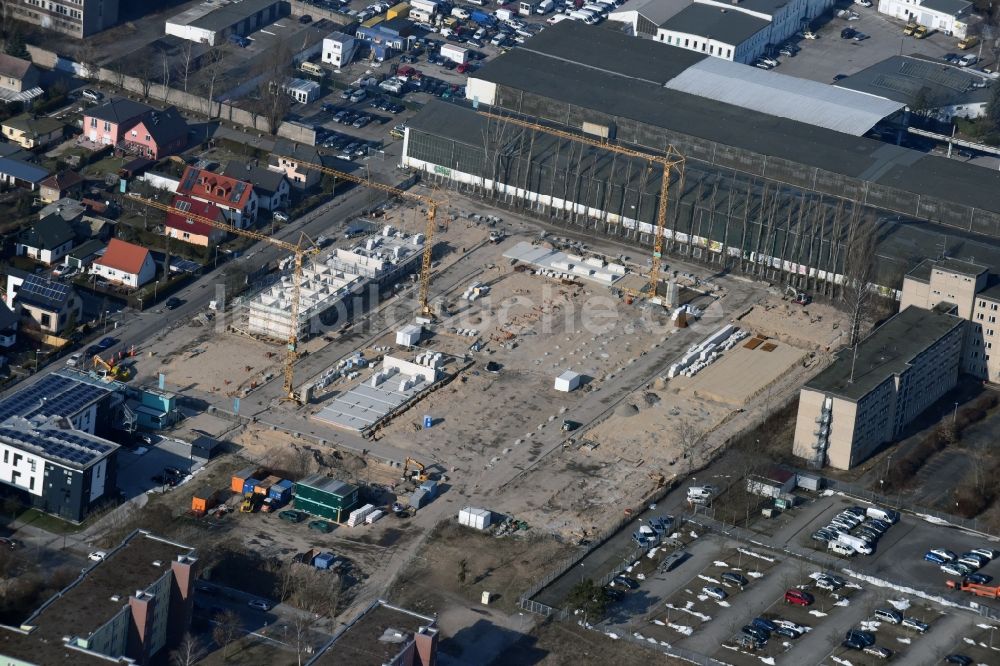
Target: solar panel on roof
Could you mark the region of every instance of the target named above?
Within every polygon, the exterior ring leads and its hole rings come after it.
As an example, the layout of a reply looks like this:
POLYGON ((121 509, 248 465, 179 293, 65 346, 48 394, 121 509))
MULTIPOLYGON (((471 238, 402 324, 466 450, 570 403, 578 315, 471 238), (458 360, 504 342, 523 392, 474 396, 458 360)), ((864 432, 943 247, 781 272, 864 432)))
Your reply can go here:
POLYGON ((28 275, 18 290, 18 294, 27 294, 34 295, 51 300, 62 300, 68 292, 68 286, 57 282, 50 281, 35 275, 28 275))

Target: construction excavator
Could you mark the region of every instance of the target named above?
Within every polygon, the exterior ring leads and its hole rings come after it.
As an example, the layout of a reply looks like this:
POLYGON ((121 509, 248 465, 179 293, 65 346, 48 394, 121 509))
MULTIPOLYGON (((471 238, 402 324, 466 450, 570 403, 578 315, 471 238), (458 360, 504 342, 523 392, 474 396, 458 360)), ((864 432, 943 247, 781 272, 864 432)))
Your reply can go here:
POLYGON ((131 369, 127 366, 121 363, 115 362, 114 360, 108 361, 103 359, 98 355, 93 356, 93 366, 96 372, 102 376, 106 380, 128 381, 132 376, 131 369))
POLYGON ((412 480, 421 483, 429 479, 429 475, 426 471, 426 466, 413 458, 407 457, 404 463, 404 468, 402 476, 402 481, 408 481, 412 480), (411 464, 413 468, 411 472, 411 464))

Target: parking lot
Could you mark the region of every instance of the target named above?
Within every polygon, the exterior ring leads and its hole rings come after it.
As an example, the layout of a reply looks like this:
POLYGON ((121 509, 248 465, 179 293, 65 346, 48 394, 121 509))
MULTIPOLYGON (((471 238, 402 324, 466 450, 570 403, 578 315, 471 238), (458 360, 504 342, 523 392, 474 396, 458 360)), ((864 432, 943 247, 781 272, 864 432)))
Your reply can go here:
POLYGON ((152 445, 144 444, 131 448, 120 449, 118 461, 118 485, 127 500, 151 490, 170 487, 170 481, 177 483, 202 467, 202 463, 191 458, 189 445, 172 439, 158 437, 154 435, 152 445), (178 470, 181 474, 169 474, 168 469, 178 470))
POLYGON ((924 39, 903 36, 904 23, 878 13, 875 7, 869 8, 851 4, 850 10, 856 12, 860 18, 850 21, 836 17, 814 30, 818 38, 814 40, 802 39, 796 42, 802 49, 793 57, 779 57, 780 65, 772 71, 825 83, 832 83, 838 75, 851 75, 875 63, 895 55, 911 55, 918 54, 937 59, 948 53, 957 52, 957 38, 934 32, 924 39), (868 35, 868 39, 861 41, 841 38, 841 31, 848 27, 868 35))

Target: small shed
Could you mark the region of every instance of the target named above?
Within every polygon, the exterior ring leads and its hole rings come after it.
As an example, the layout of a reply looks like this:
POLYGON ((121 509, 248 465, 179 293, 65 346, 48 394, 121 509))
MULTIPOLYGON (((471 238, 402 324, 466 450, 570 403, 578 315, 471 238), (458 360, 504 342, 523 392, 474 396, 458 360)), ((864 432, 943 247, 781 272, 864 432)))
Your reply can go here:
POLYGON ((402 328, 396 332, 396 344, 402 346, 411 347, 419 343, 422 333, 422 326, 411 324, 402 328))
POLYGON ((491 511, 484 509, 472 507, 465 507, 459 513, 459 521, 461 525, 472 527, 479 530, 486 529, 491 523, 492 515, 491 511))
POLYGON ((192 496, 191 511, 198 515, 203 515, 219 504, 219 490, 206 486, 196 490, 192 496))
POLYGON ((797 477, 794 472, 777 467, 771 469, 765 474, 752 474, 747 477, 746 488, 748 492, 765 497, 777 498, 792 491, 795 487, 797 477))
POLYGON ((570 392, 577 389, 581 385, 582 375, 572 371, 567 371, 556 377, 554 385, 555 390, 563 392, 570 392))
POLYGON ((318 569, 331 569, 336 558, 334 554, 329 552, 325 552, 316 556, 312 561, 313 566, 318 569))

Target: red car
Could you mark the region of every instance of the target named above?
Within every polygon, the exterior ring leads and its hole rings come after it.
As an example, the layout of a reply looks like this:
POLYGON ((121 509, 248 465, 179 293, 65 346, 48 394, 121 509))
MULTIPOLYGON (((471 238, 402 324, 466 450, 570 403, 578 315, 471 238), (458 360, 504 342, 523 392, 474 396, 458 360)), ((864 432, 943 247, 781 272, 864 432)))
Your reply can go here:
POLYGON ((796 588, 793 588, 786 591, 784 598, 785 602, 788 603, 801 606, 810 606, 814 601, 814 597, 808 593, 796 588))

